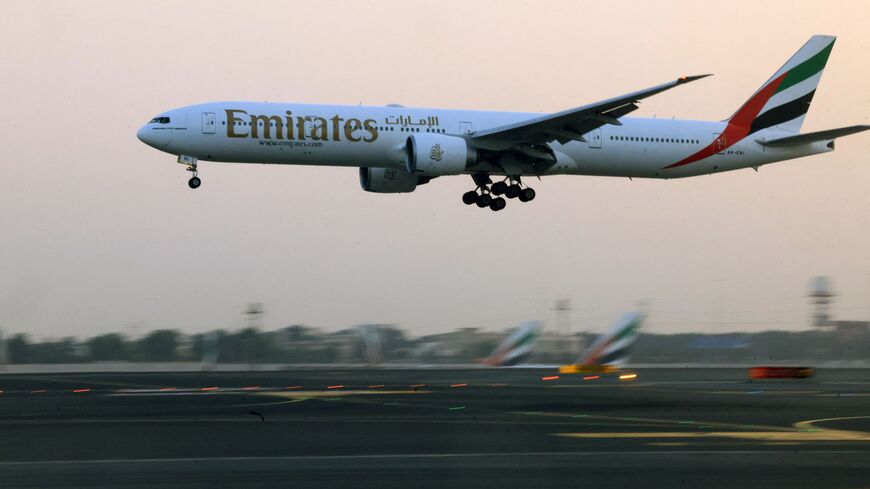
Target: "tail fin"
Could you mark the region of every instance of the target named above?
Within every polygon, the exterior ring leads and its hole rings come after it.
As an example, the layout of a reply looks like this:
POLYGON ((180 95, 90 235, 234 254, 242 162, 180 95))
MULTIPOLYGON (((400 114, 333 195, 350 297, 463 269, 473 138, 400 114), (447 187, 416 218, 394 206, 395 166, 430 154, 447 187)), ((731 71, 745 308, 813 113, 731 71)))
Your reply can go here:
POLYGON ((729 124, 748 128, 748 134, 772 127, 798 134, 809 107, 836 39, 834 36, 814 35, 728 120, 729 124))
POLYGON ((514 366, 525 362, 531 355, 539 331, 541 327, 541 323, 536 321, 529 321, 522 324, 499 345, 483 363, 492 366, 514 366))
POLYGON ((577 363, 584 365, 606 365, 621 366, 628 362, 631 347, 637 338, 640 326, 644 317, 639 313, 627 313, 613 326, 609 332, 599 337, 580 358, 577 363))

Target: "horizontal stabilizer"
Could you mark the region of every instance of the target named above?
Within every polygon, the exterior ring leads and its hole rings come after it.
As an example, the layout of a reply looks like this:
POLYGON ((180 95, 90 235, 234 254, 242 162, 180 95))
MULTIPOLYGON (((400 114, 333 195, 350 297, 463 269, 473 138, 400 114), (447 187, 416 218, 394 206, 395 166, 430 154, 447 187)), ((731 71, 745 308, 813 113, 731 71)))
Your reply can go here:
POLYGON ((777 147, 794 146, 821 141, 828 141, 840 137, 864 131, 870 129, 870 125, 857 125, 852 126, 790 136, 771 140, 757 140, 757 142, 765 146, 772 147, 777 147))

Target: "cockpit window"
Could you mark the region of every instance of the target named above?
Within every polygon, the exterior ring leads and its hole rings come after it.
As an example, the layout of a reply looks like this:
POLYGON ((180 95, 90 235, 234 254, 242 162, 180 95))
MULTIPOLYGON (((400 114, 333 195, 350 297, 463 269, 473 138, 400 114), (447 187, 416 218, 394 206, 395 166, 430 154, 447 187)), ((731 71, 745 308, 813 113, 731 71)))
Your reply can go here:
POLYGON ((169 117, 154 117, 149 123, 167 124, 171 121, 169 117))

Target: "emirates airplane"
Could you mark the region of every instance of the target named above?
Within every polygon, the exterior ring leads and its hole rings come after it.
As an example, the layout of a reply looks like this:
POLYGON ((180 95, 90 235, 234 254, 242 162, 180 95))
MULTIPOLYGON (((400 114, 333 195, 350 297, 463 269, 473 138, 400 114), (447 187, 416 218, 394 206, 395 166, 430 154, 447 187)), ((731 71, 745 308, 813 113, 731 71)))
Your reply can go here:
POLYGON ((535 199, 535 191, 525 184, 529 178, 566 174, 669 179, 695 176, 748 168, 834 150, 834 138, 870 129, 866 124, 801 134, 799 132, 835 41, 833 36, 816 35, 805 44, 729 118, 723 121, 705 121, 625 117, 645 98, 710 75, 686 76, 657 86, 572 109, 551 114, 412 108, 395 105, 381 107, 242 102, 217 102, 188 106, 159 114, 137 132, 140 141, 172 155, 191 172, 190 189, 201 185, 197 172, 199 161, 359 167, 360 184, 365 191, 383 193, 409 192, 437 177, 469 174, 475 187, 461 196, 463 203, 497 211, 506 208, 506 198, 527 202, 535 199))

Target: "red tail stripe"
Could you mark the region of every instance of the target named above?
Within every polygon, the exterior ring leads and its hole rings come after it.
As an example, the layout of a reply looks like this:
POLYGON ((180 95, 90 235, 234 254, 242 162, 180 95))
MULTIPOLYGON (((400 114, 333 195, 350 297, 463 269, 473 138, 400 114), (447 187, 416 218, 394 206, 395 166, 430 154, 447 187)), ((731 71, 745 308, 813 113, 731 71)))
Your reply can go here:
POLYGON ((665 169, 680 167, 700 160, 722 151, 746 137, 749 133, 751 125, 761 110, 776 91, 789 72, 785 72, 760 90, 741 107, 728 122, 727 126, 720 136, 709 145, 697 152, 671 165, 665 167, 665 169))

